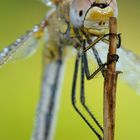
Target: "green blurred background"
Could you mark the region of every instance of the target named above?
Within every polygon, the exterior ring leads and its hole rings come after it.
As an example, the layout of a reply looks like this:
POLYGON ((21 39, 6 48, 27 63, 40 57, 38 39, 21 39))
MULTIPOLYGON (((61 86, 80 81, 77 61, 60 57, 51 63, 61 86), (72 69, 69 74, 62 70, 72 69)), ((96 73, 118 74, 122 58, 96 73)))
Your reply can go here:
MULTIPOLYGON (((5 65, 0 71, 0 140, 29 140, 31 136, 36 108, 40 93, 42 65, 42 48, 41 46, 37 53, 32 57, 27 60, 23 60, 5 65)), ((44 16, 46 12, 47 8, 43 4, 36 0, 0 0, 0 49, 2 50, 3 47, 8 45, 27 30, 31 28, 36 24, 39 23, 44 16)), ((55 140, 96 140, 96 138, 89 128, 85 124, 81 119, 75 112, 71 105, 70 98, 72 79, 73 72, 74 58, 67 61, 65 77, 65 82, 63 85, 60 109, 58 118, 57 129, 55 137, 55 140)), ((127 85, 123 82, 119 80, 117 94, 117 101, 116 124, 116 135, 115 133, 116 140, 140 140, 140 108, 140 96, 137 95, 134 90, 127 85)), ((140 41, 139 37, 140 29, 140 12, 139 8, 140 2, 139 0, 118 0, 119 11, 118 28, 118 32, 121 32, 122 34, 123 45, 127 48, 131 50, 140 55, 140 41)), ((93 111, 102 123, 102 93, 103 81, 100 77, 88 82, 86 90, 88 95, 87 100, 89 104, 93 111)))

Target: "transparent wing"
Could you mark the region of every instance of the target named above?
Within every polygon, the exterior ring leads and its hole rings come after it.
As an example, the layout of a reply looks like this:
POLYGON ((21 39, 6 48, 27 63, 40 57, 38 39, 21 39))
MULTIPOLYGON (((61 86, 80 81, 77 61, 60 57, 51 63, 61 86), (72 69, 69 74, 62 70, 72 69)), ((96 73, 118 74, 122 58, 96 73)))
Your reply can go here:
MULTIPOLYGON (((130 51, 122 47, 117 50, 117 54, 119 55, 119 61, 117 63, 117 69, 118 71, 122 71, 123 72, 120 76, 121 79, 123 80, 133 88, 134 88, 139 95, 140 95, 140 57, 132 52, 133 51, 130 51)), ((103 62, 106 62, 106 56, 108 55, 106 55, 108 51, 108 45, 102 42, 96 45, 96 49, 97 49, 101 58, 103 62)))
POLYGON ((6 63, 10 60, 15 60, 31 56, 34 52, 35 53, 39 45, 38 46, 38 41, 40 40, 44 33, 45 35, 45 32, 46 34, 45 29, 47 25, 46 22, 48 22, 44 20, 40 25, 35 26, 32 30, 27 32, 22 36, 19 38, 13 43, 7 47, 3 49, 4 50, 0 52, 0 66, 1 66, 6 63))
POLYGON ((120 60, 118 66, 119 69, 123 68, 122 69, 123 73, 122 75, 122 79, 135 89, 140 96, 140 57, 132 52, 132 51, 127 50, 123 48, 122 48, 118 50, 118 54, 120 55, 120 60))

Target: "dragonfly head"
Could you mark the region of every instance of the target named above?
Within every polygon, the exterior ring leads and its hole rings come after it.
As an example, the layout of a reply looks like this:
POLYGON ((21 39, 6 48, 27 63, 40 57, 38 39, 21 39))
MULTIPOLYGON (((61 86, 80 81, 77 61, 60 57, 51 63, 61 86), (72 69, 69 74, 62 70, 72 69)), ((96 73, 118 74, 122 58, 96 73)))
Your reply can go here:
POLYGON ((109 17, 113 17, 111 16, 117 17, 118 13, 117 5, 116 0, 73 0, 72 5, 71 3, 71 8, 70 13, 71 21, 76 28, 84 27, 85 30, 91 34, 97 35, 101 35, 107 33, 109 28, 109 17))

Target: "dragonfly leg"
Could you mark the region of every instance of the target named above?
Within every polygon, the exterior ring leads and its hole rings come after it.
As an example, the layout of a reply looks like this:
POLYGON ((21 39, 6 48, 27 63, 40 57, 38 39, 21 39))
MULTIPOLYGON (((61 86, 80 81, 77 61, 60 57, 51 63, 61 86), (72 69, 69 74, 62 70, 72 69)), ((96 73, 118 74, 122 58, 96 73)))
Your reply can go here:
POLYGON ((90 80, 96 76, 100 71, 103 72, 103 76, 104 76, 105 66, 106 66, 111 63, 115 61, 117 62, 119 58, 119 56, 115 54, 116 55, 112 55, 108 56, 112 59, 110 61, 103 64, 99 65, 99 68, 96 70, 91 74, 90 74, 87 60, 86 54, 84 52, 83 57, 84 65, 85 69, 85 73, 88 81, 89 80, 90 80))
MULTIPOLYGON (((94 55, 99 66, 102 66, 103 64, 98 52, 94 46, 92 47, 92 51, 94 55)), ((85 51, 84 56, 84 62, 86 66, 85 69, 85 71, 87 79, 88 79, 89 76, 90 78, 90 74, 88 64, 86 53, 85 51)), ((88 38, 87 39, 88 44, 92 44, 92 40, 88 38)), ((105 68, 104 68, 100 70, 102 71, 101 72, 104 78, 104 74, 105 68)), ((86 48, 86 43, 84 42, 83 46, 83 50, 87 49, 86 48)))
POLYGON ((121 34, 113 34, 109 33, 101 36, 100 36, 97 38, 92 42, 88 39, 90 38, 87 38, 90 43, 89 46, 87 46, 84 50, 84 52, 88 51, 90 49, 94 46, 100 41, 109 42, 108 39, 104 38, 110 35, 116 36, 118 41, 117 46, 118 49, 121 45, 121 34))
MULTIPOLYGON (((88 62, 86 54, 86 52, 83 53, 83 62, 85 66, 84 65, 85 69, 85 73, 88 80, 92 79, 93 78, 101 71, 101 72, 104 78, 104 75, 105 77, 104 73, 106 69, 105 66, 113 62, 114 61, 118 61, 119 57, 118 55, 117 55, 108 56, 112 58, 110 59, 111 61, 104 63, 102 63, 101 59, 98 53, 98 52, 95 47, 92 47, 92 50, 97 62, 99 66, 99 68, 91 74, 90 75, 89 69, 88 62)), ((83 48, 85 51, 85 45, 86 45, 84 41, 83 48)), ((92 41, 88 40, 89 43, 92 41)), ((110 34, 106 34, 106 36, 108 35, 110 34)))
MULTIPOLYGON (((95 47, 92 47, 92 50, 97 62, 99 66, 99 67, 103 68, 98 70, 100 71, 96 71, 93 76, 93 74, 90 74, 89 69, 87 57, 86 52, 83 52, 83 60, 85 73, 88 80, 92 79, 97 73, 101 71, 103 76, 104 76, 104 74, 105 68, 103 67, 104 65, 101 60, 99 55, 98 52, 95 47)), ((86 42, 86 40, 84 40, 83 45, 83 50, 85 50, 86 42)), ((92 41, 88 39, 88 41, 87 39, 88 43, 92 44, 91 43, 92 41)))
POLYGON ((120 48, 121 44, 121 34, 119 33, 120 34, 109 33, 108 35, 116 36, 117 40, 118 40, 117 44, 117 48, 120 48))
POLYGON ((103 128, 102 127, 99 123, 95 116, 94 115, 90 110, 88 106, 86 105, 85 96, 84 82, 84 67, 85 69, 84 62, 84 58, 82 55, 81 68, 81 92, 80 99, 83 106, 88 113, 97 125, 102 132, 103 132, 103 128))
POLYGON ((72 104, 75 110, 81 117, 85 122, 91 129, 96 135, 99 139, 100 140, 102 140, 102 138, 99 133, 95 130, 86 118, 79 109, 76 105, 76 88, 77 78, 79 65, 80 57, 80 56, 78 53, 75 63, 75 67, 73 79, 72 92, 71 98, 72 102, 72 104))
POLYGON ((101 71, 104 77, 104 71, 105 67, 107 64, 108 63, 100 64, 98 69, 91 74, 90 75, 89 68, 86 54, 84 52, 83 57, 83 61, 85 69, 85 73, 87 78, 87 80, 91 80, 93 78, 101 71))
MULTIPOLYGON (((117 44, 117 48, 120 48, 121 46, 121 41, 122 43, 121 38, 121 34, 117 34, 117 42, 118 40, 117 44)), ((108 44, 109 44, 109 40, 107 38, 103 38, 102 41, 108 44)), ((109 35, 109 34, 108 33, 108 35, 109 35)))
MULTIPOLYGON (((93 50, 94 55, 99 66, 100 67, 102 67, 104 65, 98 53, 98 52, 95 47, 92 47, 92 52, 93 50)), ((102 70, 101 68, 101 72, 104 78, 105 67, 104 66, 102 70)), ((87 62, 87 57, 86 60, 87 62)))
POLYGON ((115 61, 117 62, 119 58, 120 57, 116 54, 112 54, 114 55, 108 55, 109 58, 110 56, 110 61, 107 62, 107 65, 115 61))

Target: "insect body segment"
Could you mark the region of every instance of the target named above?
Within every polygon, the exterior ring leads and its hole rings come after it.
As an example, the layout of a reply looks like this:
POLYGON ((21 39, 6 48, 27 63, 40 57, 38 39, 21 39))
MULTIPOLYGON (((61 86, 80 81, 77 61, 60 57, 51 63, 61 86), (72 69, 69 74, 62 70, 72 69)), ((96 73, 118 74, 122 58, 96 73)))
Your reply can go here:
MULTIPOLYGON (((66 55, 68 54, 67 49, 69 47, 76 49, 77 55, 75 63, 75 67, 73 79, 71 99, 73 107, 95 134, 99 140, 102 140, 103 130, 102 126, 97 119, 90 109, 87 105, 85 98, 86 94, 84 87, 84 75, 89 80, 93 79, 97 73, 101 72, 103 77, 105 76, 104 73, 108 64, 113 62, 107 62, 108 43, 109 44, 108 36, 113 35, 117 38, 118 54, 120 58, 117 64, 117 68, 121 68, 118 70, 126 71, 126 79, 128 83, 138 90, 140 86, 139 83, 140 63, 140 59, 137 55, 122 48, 120 48, 121 42, 120 34, 116 35, 108 33, 109 27, 109 18, 113 16, 117 18, 118 12, 117 4, 116 0, 42 0, 46 5, 51 7, 51 9, 44 20, 37 26, 28 32, 8 47, 5 48, 0 54, 0 67, 8 61, 8 60, 26 57, 34 53, 38 47, 38 43, 43 37, 46 43, 44 47, 44 51, 43 55, 44 63, 43 62, 44 71, 42 83, 42 92, 37 113, 36 124, 34 130, 34 134, 31 140, 52 140, 54 133, 54 126, 57 114, 56 109, 59 103, 60 89, 62 77, 64 73, 63 69, 66 55), (83 108, 84 108, 86 112, 92 119, 99 129, 97 131, 88 120, 77 105, 77 98, 76 87, 77 77, 80 61, 81 65, 80 99, 79 99, 83 108), (89 60, 87 55, 90 50, 91 52, 91 56, 96 62, 98 66, 98 69, 91 73, 89 67, 89 60), (130 67, 133 68, 131 75, 130 67), (134 63, 137 62, 137 65, 134 63)), ((118 59, 117 54, 112 56, 112 61, 117 61, 118 59)))

